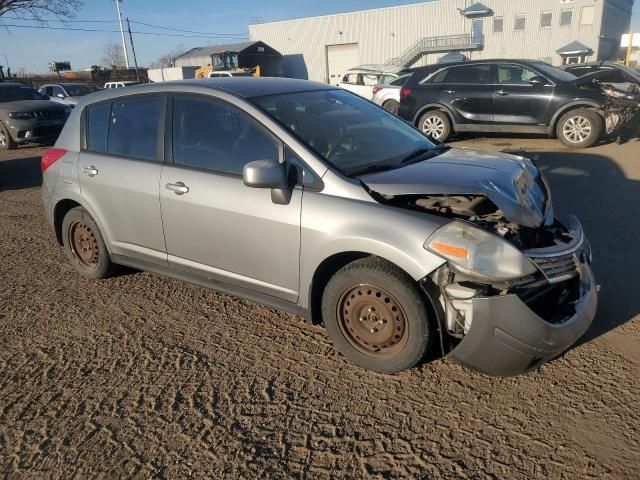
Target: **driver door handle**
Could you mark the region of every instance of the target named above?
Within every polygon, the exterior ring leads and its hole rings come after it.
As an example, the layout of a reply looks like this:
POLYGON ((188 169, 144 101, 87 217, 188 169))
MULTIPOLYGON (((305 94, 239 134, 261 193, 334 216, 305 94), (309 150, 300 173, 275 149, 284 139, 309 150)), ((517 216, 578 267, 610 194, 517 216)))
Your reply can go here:
POLYGON ((168 183, 165 185, 166 189, 173 191, 176 195, 182 195, 189 192, 189 188, 182 182, 178 182, 174 183, 168 183))
POLYGON ((86 174, 90 177, 93 177, 97 175, 98 173, 98 171, 95 166, 90 166, 86 167, 83 167, 82 172, 86 174))
POLYGON ((443 90, 443 93, 452 94, 456 93, 455 92, 455 90, 443 90))
POLYGON ((506 96, 510 94, 507 91, 503 90, 499 90, 495 92, 497 93, 496 94, 503 96, 506 96))

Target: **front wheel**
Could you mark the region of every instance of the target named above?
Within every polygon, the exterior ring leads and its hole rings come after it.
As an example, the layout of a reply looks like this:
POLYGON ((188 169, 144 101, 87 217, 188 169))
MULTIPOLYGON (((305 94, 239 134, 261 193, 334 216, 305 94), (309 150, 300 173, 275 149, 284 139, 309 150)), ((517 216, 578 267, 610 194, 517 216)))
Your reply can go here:
POLYGON ((16 145, 11 136, 8 130, 4 125, 0 123, 0 150, 10 150, 15 149, 16 145))
POLYGON ((342 268, 331 278, 325 289, 322 300, 322 315, 328 334, 337 350, 349 360, 361 367, 382 373, 393 373, 413 367, 422 359, 432 343, 432 331, 430 319, 422 297, 413 279, 397 267, 377 257, 368 257, 353 262, 342 268))
POLYGON ((422 132, 438 142, 444 142, 452 134, 452 125, 446 113, 438 110, 432 110, 422 115, 419 120, 418 126, 422 132))
POLYGON ((564 114, 560 119, 557 126, 556 131, 557 136, 564 145, 574 148, 587 148, 595 144, 602 134, 604 127, 603 119, 599 114, 592 110, 586 109, 577 109, 564 114))

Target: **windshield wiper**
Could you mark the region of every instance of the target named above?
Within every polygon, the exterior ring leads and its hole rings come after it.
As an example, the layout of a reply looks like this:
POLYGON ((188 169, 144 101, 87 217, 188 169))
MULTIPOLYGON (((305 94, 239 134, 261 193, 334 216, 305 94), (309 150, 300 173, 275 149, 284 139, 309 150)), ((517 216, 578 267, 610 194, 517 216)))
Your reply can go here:
POLYGON ((372 164, 362 168, 346 172, 345 173, 350 176, 358 176, 370 173, 385 171, 395 168, 393 164, 372 164))
POLYGON ((430 152, 429 158, 439 155, 452 148, 445 144, 440 144, 432 148, 420 148, 415 150, 407 155, 400 163, 403 164, 407 164, 419 158, 423 160, 427 158, 420 158, 430 152))

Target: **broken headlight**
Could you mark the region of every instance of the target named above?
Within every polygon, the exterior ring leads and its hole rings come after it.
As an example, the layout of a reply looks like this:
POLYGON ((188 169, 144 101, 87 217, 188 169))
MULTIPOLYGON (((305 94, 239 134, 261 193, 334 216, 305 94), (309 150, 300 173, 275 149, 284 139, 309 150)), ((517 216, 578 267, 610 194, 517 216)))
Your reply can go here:
POLYGON ((463 221, 454 221, 440 228, 425 242, 424 247, 435 254, 445 258, 462 272, 474 276, 478 276, 497 281, 513 280, 535 274, 538 270, 531 260, 509 242, 494 234, 463 221))

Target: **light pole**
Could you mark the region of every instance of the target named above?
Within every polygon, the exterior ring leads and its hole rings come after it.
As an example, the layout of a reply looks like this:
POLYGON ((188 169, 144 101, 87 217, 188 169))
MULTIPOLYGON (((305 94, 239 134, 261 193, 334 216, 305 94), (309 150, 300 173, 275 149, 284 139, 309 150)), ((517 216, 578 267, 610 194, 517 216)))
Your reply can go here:
POLYGON ((126 44, 124 32, 121 15, 120 11, 119 4, 122 0, 115 0, 116 6, 121 35, 122 45, 124 53, 126 66, 128 70, 129 68, 129 64, 126 44))

